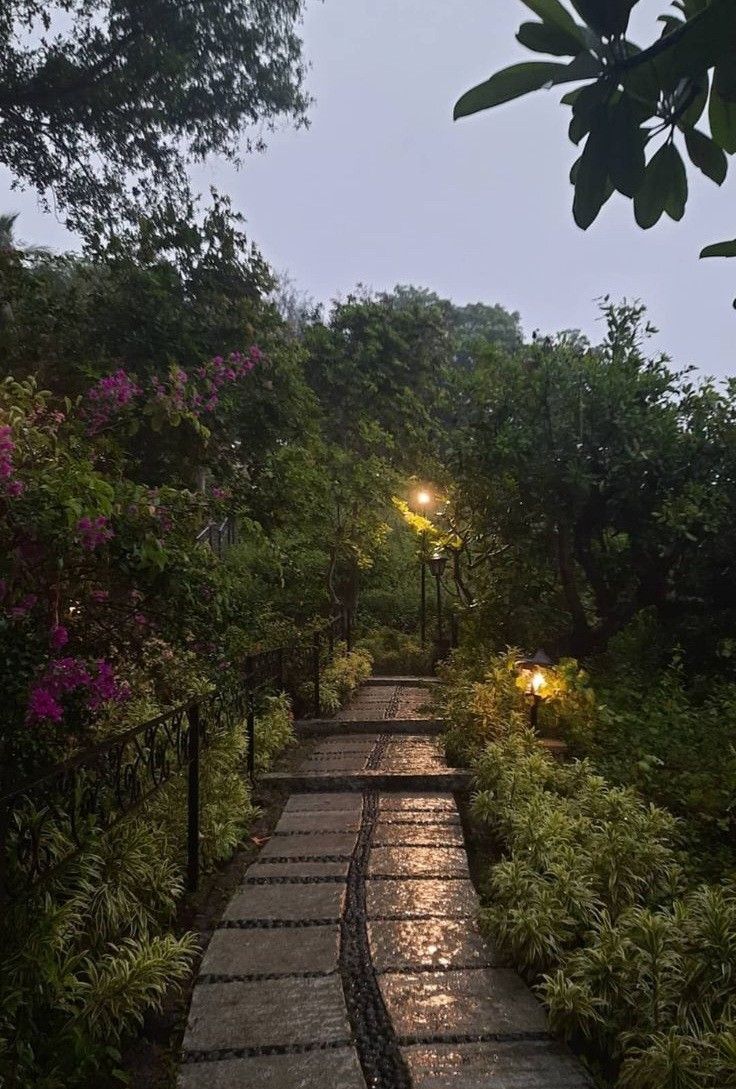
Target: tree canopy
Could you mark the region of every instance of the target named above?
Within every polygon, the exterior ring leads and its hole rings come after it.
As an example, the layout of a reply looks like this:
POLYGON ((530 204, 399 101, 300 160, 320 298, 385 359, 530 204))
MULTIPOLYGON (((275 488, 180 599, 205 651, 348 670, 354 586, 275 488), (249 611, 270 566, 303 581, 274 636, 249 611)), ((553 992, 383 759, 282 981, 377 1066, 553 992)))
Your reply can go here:
POLYGON ((307 102, 298 28, 304 0, 121 0, 51 0, 8 0, 0 16, 0 162, 11 170, 16 184, 35 188, 48 208, 52 203, 63 212, 69 226, 89 238, 108 233, 115 220, 144 204, 187 201, 186 163, 216 153, 235 161, 242 152, 262 143, 262 131, 281 117, 304 122, 307 102), (247 135, 248 126, 261 126, 255 136, 247 135))

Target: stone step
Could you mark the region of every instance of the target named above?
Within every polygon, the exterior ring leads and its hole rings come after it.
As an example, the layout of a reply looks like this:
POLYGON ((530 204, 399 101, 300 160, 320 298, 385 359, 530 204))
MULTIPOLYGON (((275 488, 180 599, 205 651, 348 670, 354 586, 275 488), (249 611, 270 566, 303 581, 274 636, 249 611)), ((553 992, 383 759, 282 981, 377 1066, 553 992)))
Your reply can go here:
POLYGON ((430 687, 440 683, 438 678, 430 676, 378 676, 369 677, 364 683, 363 687, 393 686, 406 687, 430 687))
POLYGON ((348 774, 325 771, 286 773, 276 772, 264 774, 260 780, 263 784, 296 793, 317 792, 361 792, 365 791, 402 792, 436 792, 455 793, 466 790, 470 786, 471 777, 469 772, 459 769, 449 769, 445 771, 391 773, 379 770, 364 770, 348 774))
POLYGON ((343 735, 359 735, 364 733, 405 735, 409 734, 420 735, 437 735, 442 733, 445 728, 443 720, 435 719, 367 719, 358 720, 342 719, 308 719, 298 720, 295 724, 295 731, 299 737, 313 737, 343 735))

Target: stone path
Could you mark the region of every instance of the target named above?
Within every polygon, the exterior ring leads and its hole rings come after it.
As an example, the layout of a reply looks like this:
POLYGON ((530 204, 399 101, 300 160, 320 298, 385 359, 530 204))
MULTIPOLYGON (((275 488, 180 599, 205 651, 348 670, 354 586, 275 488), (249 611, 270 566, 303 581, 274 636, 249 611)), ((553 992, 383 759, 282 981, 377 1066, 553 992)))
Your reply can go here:
POLYGON ((307 788, 291 795, 273 835, 244 877, 207 949, 192 1000, 179 1079, 179 1089, 576 1089, 589 1085, 576 1060, 547 1034, 543 1009, 513 970, 503 965, 483 939, 475 922, 479 905, 469 875, 461 825, 453 795, 435 785, 449 775, 436 738, 421 731, 432 721, 426 685, 377 681, 366 686, 336 721, 341 734, 319 738, 295 779, 307 788), (404 789, 408 777, 418 784, 417 790, 404 789))

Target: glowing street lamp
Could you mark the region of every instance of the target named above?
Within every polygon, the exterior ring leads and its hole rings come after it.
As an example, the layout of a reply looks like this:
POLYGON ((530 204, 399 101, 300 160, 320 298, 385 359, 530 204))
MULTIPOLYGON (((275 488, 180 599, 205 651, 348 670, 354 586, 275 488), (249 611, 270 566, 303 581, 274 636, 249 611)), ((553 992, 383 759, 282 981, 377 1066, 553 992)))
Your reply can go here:
MULTIPOLYGON (((421 533, 420 556, 420 635, 422 649, 426 644, 426 567, 425 556, 427 544, 427 531, 421 533)), ((432 502, 433 497, 427 489, 421 489, 416 493, 415 500, 416 507, 420 510, 425 510, 432 502)))
POLYGON ((519 674, 526 682, 525 692, 531 698, 530 713, 530 724, 533 730, 537 729, 539 704, 544 697, 544 691, 548 683, 546 672, 554 666, 554 662, 540 647, 532 657, 519 659, 516 663, 516 667, 519 674))

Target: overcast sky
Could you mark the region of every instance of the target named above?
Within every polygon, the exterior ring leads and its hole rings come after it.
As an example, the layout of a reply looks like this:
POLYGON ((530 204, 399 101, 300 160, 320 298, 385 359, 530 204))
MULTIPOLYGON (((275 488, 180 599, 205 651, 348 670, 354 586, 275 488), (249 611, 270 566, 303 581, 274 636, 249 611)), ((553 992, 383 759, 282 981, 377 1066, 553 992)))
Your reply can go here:
MULTIPOLYGON (((249 159, 240 174, 215 162, 195 173, 196 182, 229 191, 247 217, 249 234, 277 270, 288 270, 300 288, 323 302, 347 292, 359 282, 380 290, 401 282, 425 286, 460 303, 480 300, 520 311, 525 332, 580 328, 595 340, 601 335, 595 301, 600 295, 643 299, 661 332, 655 343, 679 364, 696 363, 708 374, 736 373, 733 349, 736 331, 736 261, 697 261, 702 245, 736 235, 732 177, 720 189, 694 174, 686 217, 679 225, 667 220, 647 233, 636 228, 630 203, 616 196, 589 232, 578 231, 572 220, 568 171, 577 154, 566 135, 568 111, 559 105, 560 89, 540 93, 455 124, 451 109, 459 94, 500 67, 531 56, 513 40, 516 28, 531 13, 517 0, 311 0, 304 28, 305 50, 312 67, 308 83, 315 100, 309 130, 284 130, 270 137, 267 152, 249 159)), ((68 246, 61 225, 39 213, 33 195, 10 193, 7 174, 0 177, 0 210, 20 210, 19 236, 27 241, 68 246)), ((642 0, 638 20, 642 41, 650 40, 666 0, 642 0)))

